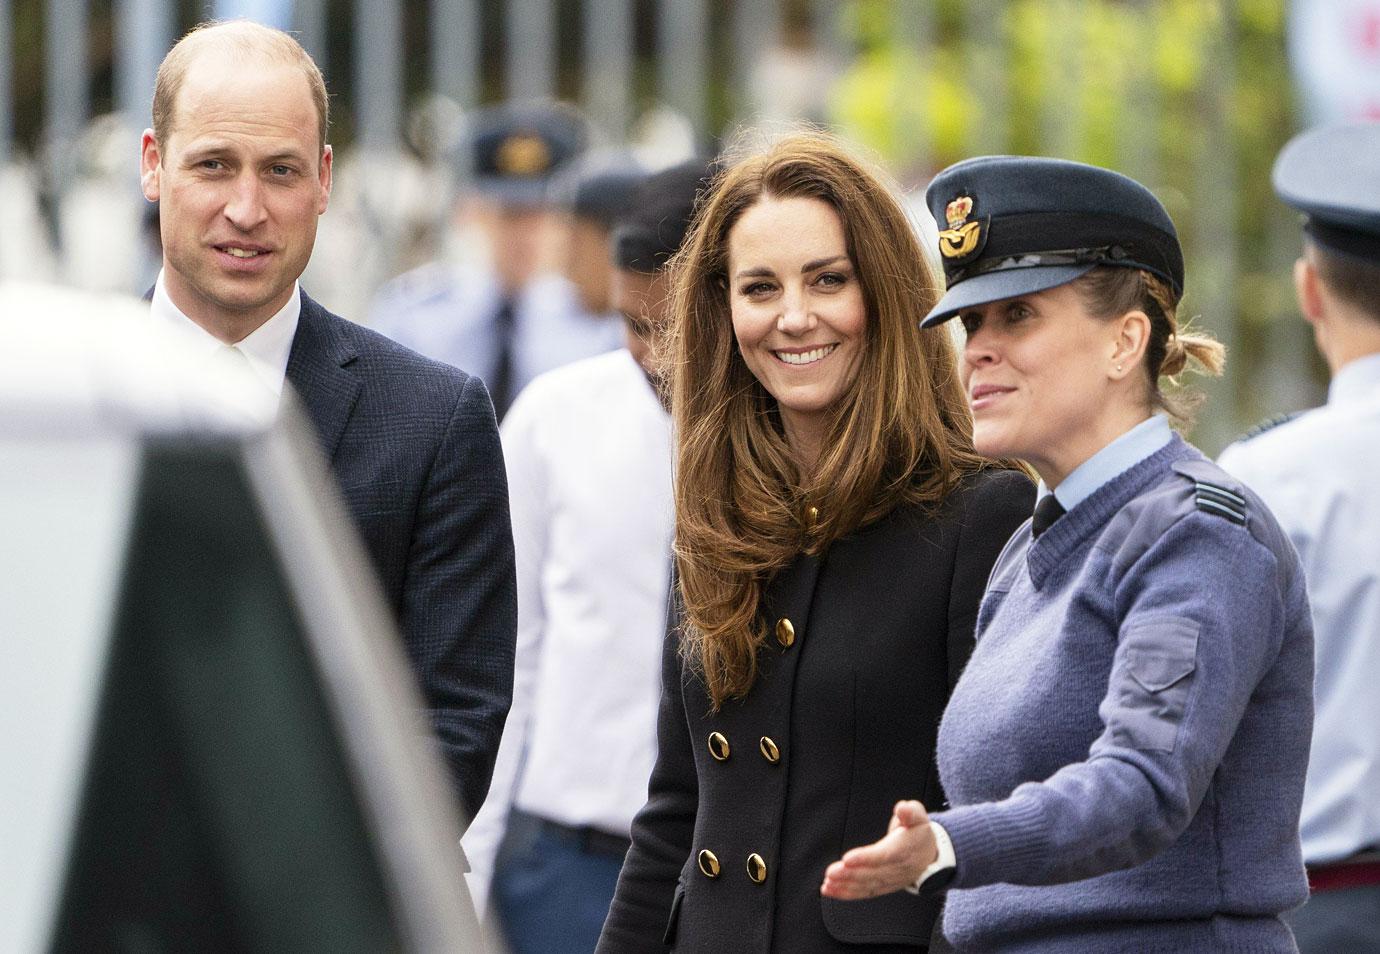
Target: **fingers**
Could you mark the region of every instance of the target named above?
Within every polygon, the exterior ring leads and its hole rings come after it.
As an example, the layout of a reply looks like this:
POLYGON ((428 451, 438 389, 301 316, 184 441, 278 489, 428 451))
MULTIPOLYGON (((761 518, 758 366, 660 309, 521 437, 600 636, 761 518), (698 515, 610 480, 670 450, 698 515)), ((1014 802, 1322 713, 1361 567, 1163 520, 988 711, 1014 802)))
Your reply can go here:
POLYGON ((850 864, 846 859, 832 863, 827 870, 820 890, 824 896, 850 900, 873 897, 893 892, 913 882, 915 878, 906 876, 904 867, 893 864, 871 865, 850 864))
POLYGON ((835 862, 826 872, 820 891, 823 896, 843 900, 856 900, 872 896, 861 878, 845 869, 841 862, 835 862))
POLYGON ((820 893, 828 897, 849 900, 871 897, 892 892, 913 884, 933 853, 933 836, 928 825, 928 814, 919 801, 903 801, 896 804, 888 834, 875 843, 851 849, 826 869, 820 893))
POLYGON ((872 844, 858 847, 845 852, 842 860, 847 865, 855 867, 885 863, 891 856, 891 847, 894 843, 893 835, 889 834, 882 839, 872 844))
POLYGON ((884 888, 885 880, 877 867, 850 865, 843 860, 832 863, 827 870, 820 890, 824 896, 850 900, 872 897, 887 892, 884 888))

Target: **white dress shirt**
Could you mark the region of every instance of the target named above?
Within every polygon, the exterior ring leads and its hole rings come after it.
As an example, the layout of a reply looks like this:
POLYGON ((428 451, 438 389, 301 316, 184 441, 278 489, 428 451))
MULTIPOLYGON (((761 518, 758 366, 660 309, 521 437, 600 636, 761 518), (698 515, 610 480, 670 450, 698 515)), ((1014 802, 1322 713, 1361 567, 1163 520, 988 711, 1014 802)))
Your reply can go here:
POLYGON ((1303 860, 1315 865, 1345 858, 1363 849, 1380 847, 1380 672, 1380 497, 1374 489, 1380 469, 1380 354, 1347 363, 1332 380, 1326 405, 1224 450, 1219 463, 1256 491, 1271 509, 1299 552, 1308 585, 1315 631, 1315 711, 1314 734, 1301 817, 1303 860))
POLYGON ((510 806, 561 823, 626 835, 645 798, 656 749, 656 723, 673 527, 671 422, 642 371, 625 348, 559 368, 535 379, 512 407, 500 428, 509 482, 517 569, 518 631, 513 700, 488 799, 465 835, 464 846, 474 871, 471 882, 480 905, 510 806))
MULTIPOLYGON (((301 306, 300 287, 294 282, 293 291, 285 305, 249 335, 233 346, 245 356, 252 375, 276 396, 281 396, 289 357, 300 316, 301 306)), ((165 288, 164 273, 160 271, 156 281, 151 306, 151 313, 186 338, 194 348, 204 353, 208 364, 215 360, 218 352, 227 345, 186 316, 172 301, 165 288)))

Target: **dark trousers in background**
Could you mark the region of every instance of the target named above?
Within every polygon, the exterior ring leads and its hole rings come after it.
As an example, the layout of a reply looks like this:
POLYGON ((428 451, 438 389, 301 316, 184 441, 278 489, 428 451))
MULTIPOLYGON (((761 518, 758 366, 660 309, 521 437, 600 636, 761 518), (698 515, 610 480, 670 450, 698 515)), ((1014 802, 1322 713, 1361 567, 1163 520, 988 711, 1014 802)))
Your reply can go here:
POLYGON ((1380 954, 1380 884, 1321 891, 1313 894, 1303 907, 1287 915, 1286 919, 1294 932, 1301 954, 1380 954))
POLYGON ((491 890, 491 912, 512 954, 593 954, 613 896, 628 843, 617 836, 558 825, 515 810, 511 809, 507 828, 496 858, 491 890))

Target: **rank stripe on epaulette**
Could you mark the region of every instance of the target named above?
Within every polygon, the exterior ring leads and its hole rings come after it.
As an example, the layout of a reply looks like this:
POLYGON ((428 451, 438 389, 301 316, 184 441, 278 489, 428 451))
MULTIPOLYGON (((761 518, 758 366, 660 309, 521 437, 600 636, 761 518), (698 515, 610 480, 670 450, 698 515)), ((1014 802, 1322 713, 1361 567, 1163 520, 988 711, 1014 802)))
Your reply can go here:
POLYGON ((1215 513, 1234 523, 1245 526, 1246 518, 1244 514, 1203 497, 1198 497, 1196 502, 1199 510, 1215 513))
POLYGON ((1195 481, 1195 502, 1198 509, 1218 515, 1240 525, 1245 525, 1247 518, 1247 500, 1221 486, 1201 481, 1195 481))
POLYGON ((1229 490, 1225 490, 1211 483, 1198 483, 1198 497, 1211 497, 1220 504, 1244 512, 1246 508, 1246 501, 1229 490))

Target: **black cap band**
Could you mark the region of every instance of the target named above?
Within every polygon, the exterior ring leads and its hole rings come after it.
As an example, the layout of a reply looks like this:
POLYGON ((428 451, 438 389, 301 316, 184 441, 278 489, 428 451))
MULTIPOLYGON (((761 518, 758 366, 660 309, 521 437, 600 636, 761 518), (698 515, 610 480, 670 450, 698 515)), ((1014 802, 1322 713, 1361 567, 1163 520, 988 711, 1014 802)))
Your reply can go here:
POLYGON ((985 258, 977 261, 965 268, 953 270, 951 281, 955 282, 992 272, 1023 268, 1080 265, 1112 264, 1126 266, 1149 267, 1130 260, 1128 251, 1120 246, 1104 246, 1096 248, 1063 249, 1016 255, 1001 259, 985 258))
POLYGON ((1304 231, 1319 245, 1330 251, 1364 260, 1373 264, 1380 263, 1380 235, 1339 227, 1325 223, 1316 218, 1309 217, 1304 226, 1304 231))
POLYGON ((1145 269, 1168 283, 1177 295, 1182 293, 1183 262, 1177 239, 1137 219, 1101 212, 1096 214, 1057 212, 1041 212, 995 216, 985 223, 989 238, 975 260, 944 263, 948 287, 981 274, 1023 268, 1077 265, 1107 265, 1145 269), (1062 247, 1070 236, 1105 242, 1073 248, 1062 247))

